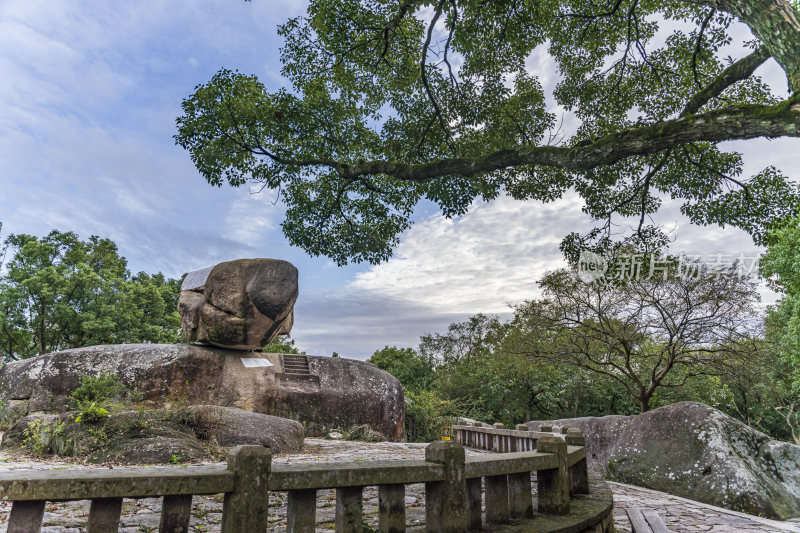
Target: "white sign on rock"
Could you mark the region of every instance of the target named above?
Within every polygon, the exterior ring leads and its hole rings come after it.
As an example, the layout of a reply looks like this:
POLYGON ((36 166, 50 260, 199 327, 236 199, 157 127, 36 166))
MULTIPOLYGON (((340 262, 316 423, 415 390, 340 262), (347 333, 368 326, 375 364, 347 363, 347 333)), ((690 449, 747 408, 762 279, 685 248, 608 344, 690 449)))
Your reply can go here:
POLYGON ((241 360, 244 366, 247 368, 272 367, 273 365, 268 359, 262 358, 242 358, 241 360))

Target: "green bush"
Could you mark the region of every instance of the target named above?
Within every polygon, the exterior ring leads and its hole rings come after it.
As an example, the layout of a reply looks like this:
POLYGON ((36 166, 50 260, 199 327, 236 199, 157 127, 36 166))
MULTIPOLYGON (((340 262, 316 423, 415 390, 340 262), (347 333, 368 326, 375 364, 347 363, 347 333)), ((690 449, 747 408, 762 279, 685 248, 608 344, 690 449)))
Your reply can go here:
POLYGON ((412 442, 431 442, 440 439, 442 427, 452 425, 455 421, 455 413, 456 407, 452 401, 442 399, 435 393, 431 391, 424 391, 416 392, 406 391, 406 427, 407 439, 412 442))
POLYGON ((104 407, 114 402, 123 400, 126 394, 126 389, 117 376, 108 372, 103 372, 97 376, 83 376, 79 387, 72 392, 71 397, 70 408, 84 411, 93 404, 100 407, 104 407))
POLYGON ((51 422, 43 418, 37 418, 28 422, 24 432, 22 445, 36 455, 43 455, 50 452, 53 441, 59 439, 63 433, 64 426, 63 422, 59 423, 51 422))
POLYGON ((96 424, 108 418, 109 414, 108 410, 94 402, 89 403, 83 403, 80 414, 75 418, 75 422, 89 424, 96 424))

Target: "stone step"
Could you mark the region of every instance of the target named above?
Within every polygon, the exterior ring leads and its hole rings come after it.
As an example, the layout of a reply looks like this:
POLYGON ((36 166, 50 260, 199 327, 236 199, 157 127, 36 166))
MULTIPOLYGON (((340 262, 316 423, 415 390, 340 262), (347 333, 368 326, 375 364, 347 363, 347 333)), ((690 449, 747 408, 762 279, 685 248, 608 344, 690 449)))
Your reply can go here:
POLYGON ((284 376, 288 379, 302 379, 311 376, 308 358, 302 355, 288 354, 282 354, 284 376))

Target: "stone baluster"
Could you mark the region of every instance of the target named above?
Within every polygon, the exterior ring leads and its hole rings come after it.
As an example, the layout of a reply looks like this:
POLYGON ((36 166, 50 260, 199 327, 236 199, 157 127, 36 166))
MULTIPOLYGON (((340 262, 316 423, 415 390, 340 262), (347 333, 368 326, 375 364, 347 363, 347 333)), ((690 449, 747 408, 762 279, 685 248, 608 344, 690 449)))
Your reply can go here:
MULTIPOLYGON (((589 494, 588 471, 587 457, 584 457, 569 468, 570 480, 570 491, 574 494, 589 494)), ((580 429, 576 428, 570 428, 566 434, 565 441, 568 446, 586 446, 586 441, 580 429)))
POLYGON ((8 533, 36 533, 40 531, 45 507, 45 501, 14 501, 9 518, 9 524, 7 530, 8 533))
POLYGON ((406 529, 405 498, 405 486, 401 484, 379 485, 379 533, 404 533, 406 529))
POLYGON ((180 495, 168 495, 163 497, 161 518, 159 528, 159 533, 187 533, 189 530, 189 524, 191 516, 191 509, 193 496, 190 494, 182 494, 180 495))
POLYGON ((225 494, 223 505, 223 512, 221 528, 221 533, 238 533, 246 531, 259 532, 266 530, 268 521, 268 507, 269 477, 271 469, 271 454, 264 446, 240 445, 233 448, 228 455, 228 469, 234 473, 234 491, 225 494))
POLYGON ((538 511, 545 514, 553 514, 560 515, 569 513, 570 505, 570 482, 567 464, 567 443, 561 438, 554 436, 544 436, 537 440, 537 452, 555 454, 557 464, 555 468, 540 470, 537 473, 538 503, 538 511))
POLYGON ((287 506, 287 523, 286 528, 288 533, 313 533, 316 523, 316 499, 317 491, 313 489, 306 490, 294 490, 288 491, 287 506))
POLYGON ((485 487, 485 497, 486 519, 489 524, 501 524, 506 523, 510 520, 508 482, 507 475, 503 474, 502 475, 488 476, 484 477, 485 487))
POLYGON ((511 519, 520 519, 531 518, 533 515, 533 510, 531 490, 531 472, 522 472, 508 475, 509 510, 511 519))
POLYGON ((355 487, 340 487, 336 489, 335 533, 362 533, 363 501, 363 487, 357 486, 355 487))
POLYGON ((119 527, 122 503, 122 498, 96 498, 91 501, 87 529, 87 533, 117 533, 119 527))
POLYGON ((444 466, 445 477, 443 481, 426 483, 425 487, 426 515, 426 530, 430 533, 464 533, 467 529, 467 495, 465 471, 465 449, 457 443, 450 441, 438 441, 427 446, 425 452, 425 461, 439 463, 444 466))
POLYGON ((473 531, 480 531, 482 528, 482 478, 472 478, 467 480, 466 485, 467 494, 468 520, 468 530, 473 531))

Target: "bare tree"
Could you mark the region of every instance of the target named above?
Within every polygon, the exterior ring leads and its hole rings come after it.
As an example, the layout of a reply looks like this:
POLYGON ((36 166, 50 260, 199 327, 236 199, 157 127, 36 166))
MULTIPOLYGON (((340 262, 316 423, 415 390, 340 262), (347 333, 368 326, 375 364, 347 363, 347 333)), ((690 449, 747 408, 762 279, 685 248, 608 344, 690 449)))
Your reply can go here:
POLYGON ((734 265, 722 271, 699 270, 696 276, 680 276, 675 270, 667 275, 641 276, 635 279, 582 281, 575 271, 559 270, 549 274, 539 283, 544 293, 544 299, 527 302, 517 308, 516 319, 518 332, 513 349, 533 357, 562 362, 607 376, 621 383, 632 397, 640 403, 642 413, 649 410, 651 400, 658 389, 683 387, 692 377, 716 374, 730 363, 755 356, 758 346, 752 331, 756 323, 758 294, 753 281, 738 275, 734 265))

